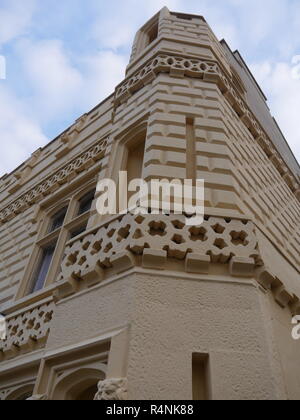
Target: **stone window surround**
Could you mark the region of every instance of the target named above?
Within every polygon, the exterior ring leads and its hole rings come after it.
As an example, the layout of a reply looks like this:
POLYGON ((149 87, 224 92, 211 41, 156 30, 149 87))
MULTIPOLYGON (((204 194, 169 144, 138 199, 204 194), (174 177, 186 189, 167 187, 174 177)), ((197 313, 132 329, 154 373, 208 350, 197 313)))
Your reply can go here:
POLYGON ((8 361, 5 366, 2 366, 1 371, 0 399, 0 401, 7 400, 15 400, 21 397, 29 392, 32 392, 34 388, 37 379, 40 362, 39 358, 41 353, 37 351, 36 356, 29 358, 25 357, 21 366, 16 366, 14 360, 8 361))
MULTIPOLYGON (((110 158, 110 162, 114 162, 112 166, 111 164, 108 169, 105 173, 105 178, 109 178, 113 180, 117 183, 119 178, 119 172, 126 170, 127 162, 129 153, 129 149, 133 146, 137 145, 147 137, 148 123, 149 114, 147 112, 141 119, 120 132, 114 138, 114 142, 111 153, 110 158)), ((93 226, 103 222, 103 220, 109 220, 112 218, 109 216, 100 216, 97 214, 97 221, 95 224, 93 218, 91 223, 93 226)), ((96 192, 95 199, 97 199, 101 194, 100 192, 96 192)), ((99 177, 101 178, 102 173, 99 172, 100 176, 99 177)), ((146 153, 146 143, 145 145, 145 155, 146 153)))
POLYGON ((39 372, 35 385, 34 394, 31 400, 69 400, 75 386, 77 394, 78 392, 78 387, 94 378, 96 379, 95 385, 106 380, 113 380, 116 378, 126 378, 127 374, 127 370, 129 341, 129 325, 123 325, 114 330, 108 331, 101 336, 86 340, 74 345, 69 346, 46 352, 41 360, 39 372))
POLYGON ((9 401, 24 400, 23 396, 32 395, 34 387, 34 383, 28 383, 30 384, 21 385, 17 387, 11 388, 1 391, 0 392, 0 401, 3 400, 9 401))
MULTIPOLYGON (((16 301, 25 297, 31 298, 36 294, 42 293, 43 290, 54 283, 59 272, 61 260, 65 247, 71 232, 88 223, 90 215, 90 211, 76 217, 79 209, 79 200, 96 187, 97 178, 95 176, 92 180, 86 181, 84 186, 70 191, 67 198, 58 198, 54 201, 57 205, 51 205, 46 202, 36 207, 34 218, 31 222, 38 225, 38 230, 37 239, 34 245, 34 248, 27 265, 23 279, 20 284, 15 300, 16 301), (36 273, 38 264, 40 260, 42 251, 45 247, 55 240, 57 241, 55 250, 49 270, 45 280, 43 289, 34 293, 29 293, 30 286, 36 273), (56 213, 67 206, 67 211, 63 225, 58 229, 52 232, 48 233, 49 226, 52 218, 56 213)), ((53 195, 51 199, 53 202, 53 195)))
POLYGON ((135 59, 150 45, 152 46, 153 41, 157 40, 159 36, 159 32, 160 14, 158 14, 152 18, 149 22, 141 28, 137 34, 136 43, 135 42, 136 48, 133 59, 134 58, 135 59), (156 38, 151 40, 151 34, 154 29, 157 33, 157 34, 156 38))

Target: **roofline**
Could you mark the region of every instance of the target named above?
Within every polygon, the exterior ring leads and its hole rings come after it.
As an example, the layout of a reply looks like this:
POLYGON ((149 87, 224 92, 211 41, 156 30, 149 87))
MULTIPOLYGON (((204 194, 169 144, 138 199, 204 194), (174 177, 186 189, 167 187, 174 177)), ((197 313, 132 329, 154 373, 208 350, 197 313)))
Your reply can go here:
POLYGON ((222 44, 225 44, 226 46, 232 54, 233 55, 235 56, 237 54, 240 59, 245 67, 251 78, 255 84, 267 103, 268 99, 263 91, 261 87, 258 83, 252 72, 245 61, 239 50, 232 51, 231 47, 229 45, 225 39, 223 39, 219 42, 222 44))
MULTIPOLYGON (((68 132, 74 125, 79 118, 86 114, 81 114, 69 127, 56 136, 53 140, 49 141, 46 145, 37 149, 33 152, 32 152, 31 156, 38 151, 43 151, 48 147, 54 143, 56 141, 64 134, 68 132)), ((10 172, 0 176, 0 180, 4 180, 6 179, 22 168, 22 166, 31 158, 29 157, 17 167, 10 172)), ((93 108, 86 113, 87 114, 89 114, 93 112, 99 107, 102 105, 112 97, 113 97, 114 93, 112 93, 102 101, 99 103, 93 108)))
MULTIPOLYGON (((221 44, 225 45, 234 56, 238 55, 239 59, 241 60, 243 65, 244 65, 252 80, 255 84, 259 90, 266 102, 267 104, 268 100, 268 99, 249 68, 238 49, 233 52, 228 44, 225 39, 221 39, 221 44)), ((287 140, 287 139, 274 116, 271 114, 273 120, 282 136, 283 139, 291 153, 291 154, 299 168, 300 170, 300 165, 298 160, 295 155, 290 145, 287 140)), ((286 163, 290 168, 293 173, 295 172, 286 161, 286 159, 284 159, 286 163)), ((300 175, 295 174, 298 176, 300 175)))

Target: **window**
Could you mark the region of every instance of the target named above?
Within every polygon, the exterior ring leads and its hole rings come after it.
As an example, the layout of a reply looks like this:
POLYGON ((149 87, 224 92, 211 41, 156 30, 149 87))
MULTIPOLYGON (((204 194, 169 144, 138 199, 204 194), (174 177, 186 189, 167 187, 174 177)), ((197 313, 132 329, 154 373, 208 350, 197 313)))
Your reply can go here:
POLYGON ((159 34, 159 20, 158 16, 149 21, 141 30, 140 29, 137 45, 137 54, 141 53, 141 52, 151 44, 158 38, 159 34))
POLYGON ((6 400, 11 401, 24 401, 33 396, 34 386, 33 384, 27 384, 29 385, 24 385, 14 390, 13 392, 9 393, 7 397, 6 396, 6 400))
POLYGON ((155 22, 154 24, 149 30, 147 34, 148 36, 148 43, 149 45, 158 38, 158 22, 155 22))
POLYGON ((121 212, 127 209, 127 205, 130 199, 135 193, 127 190, 131 181, 135 179, 142 179, 143 177, 144 156, 145 150, 146 135, 146 131, 143 126, 136 131, 133 137, 128 142, 127 138, 124 145, 124 152, 121 167, 120 169, 127 172, 127 179, 128 185, 126 193, 120 192, 121 200, 119 204, 119 208, 120 212, 121 212), (126 200, 124 199, 126 194, 126 200))
POLYGON ((137 179, 142 178, 143 166, 144 159, 145 143, 145 138, 141 138, 139 142, 132 145, 127 148, 127 157, 126 170, 128 174, 128 182, 132 181, 133 179, 137 179))
POLYGON ((41 259, 38 270, 36 278, 34 282, 32 293, 37 292, 37 291, 42 289, 44 285, 46 277, 50 267, 54 253, 55 249, 55 245, 53 245, 43 249, 41 259))
POLYGON ((67 241, 76 237, 81 234, 86 230, 95 193, 95 187, 88 192, 82 195, 71 197, 68 201, 68 205, 63 207, 48 218, 41 234, 41 238, 37 241, 36 249, 32 256, 32 262, 34 266, 33 273, 30 277, 30 286, 26 292, 31 294, 37 292, 50 283, 54 281, 59 272, 61 260, 65 247, 67 241))
POLYGON ((90 211, 94 197, 95 193, 95 191, 91 191, 93 192, 90 192, 80 199, 79 204, 79 213, 77 214, 81 215, 89 211, 90 211))
POLYGON ((62 226, 66 215, 67 209, 68 208, 64 208, 64 209, 60 211, 53 217, 52 222, 50 228, 50 232, 56 231, 58 229, 62 226))

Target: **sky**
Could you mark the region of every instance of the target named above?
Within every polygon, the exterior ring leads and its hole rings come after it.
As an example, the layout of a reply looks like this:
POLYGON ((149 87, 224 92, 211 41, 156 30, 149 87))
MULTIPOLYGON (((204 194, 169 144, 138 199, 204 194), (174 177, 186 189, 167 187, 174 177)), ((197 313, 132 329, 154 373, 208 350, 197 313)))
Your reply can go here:
POLYGON ((0 177, 16 168, 36 150, 49 142, 67 128, 82 114, 90 110, 114 91, 115 86, 123 80, 135 32, 160 9, 165 6, 174 11, 203 15, 219 38, 225 38, 233 50, 238 49, 253 72, 269 101, 269 105, 296 157, 300 162, 300 131, 299 127, 300 99, 300 0, 102 0, 0 0, 0 146, 0 177), (6 63, 6 80, 1 80, 1 64, 3 73, 3 57, 6 63))

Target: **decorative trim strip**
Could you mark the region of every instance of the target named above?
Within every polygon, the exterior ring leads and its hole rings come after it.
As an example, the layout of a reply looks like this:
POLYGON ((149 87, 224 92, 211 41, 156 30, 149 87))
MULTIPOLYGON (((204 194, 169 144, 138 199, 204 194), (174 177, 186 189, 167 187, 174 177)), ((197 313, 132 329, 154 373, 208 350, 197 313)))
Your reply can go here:
POLYGON ((275 148, 272 142, 234 85, 233 81, 228 78, 217 63, 205 60, 167 55, 159 54, 148 62, 144 67, 128 78, 116 88, 115 95, 115 109, 124 103, 136 92, 153 81, 159 73, 168 73, 176 76, 198 78, 208 82, 215 82, 219 87, 221 91, 241 120, 276 168, 288 186, 295 195, 298 201, 300 201, 300 186, 299 181, 289 169, 275 148))
POLYGON ((107 139, 103 139, 94 145, 88 150, 79 155, 61 169, 57 170, 54 174, 47 177, 37 185, 22 195, 16 200, 0 211, 0 222, 4 223, 22 212, 32 205, 36 203, 43 198, 58 189, 67 182, 70 176, 76 175, 93 165, 104 157, 107 145, 107 139))
POLYGON ((53 301, 42 304, 38 304, 34 307, 8 316, 6 320, 7 326, 6 324, 7 335, 6 339, 0 341, 0 361, 7 359, 11 359, 25 353, 27 353, 39 348, 43 348, 45 346, 49 333, 55 305, 53 301))

